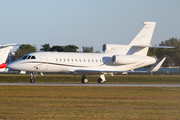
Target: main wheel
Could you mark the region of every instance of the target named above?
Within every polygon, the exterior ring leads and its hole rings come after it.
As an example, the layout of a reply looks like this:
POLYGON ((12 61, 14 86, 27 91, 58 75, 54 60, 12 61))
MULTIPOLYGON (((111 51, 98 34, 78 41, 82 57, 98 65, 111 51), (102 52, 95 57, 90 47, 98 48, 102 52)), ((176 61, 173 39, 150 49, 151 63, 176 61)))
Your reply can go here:
POLYGON ((30 79, 30 83, 34 83, 34 80, 32 79, 30 79))
POLYGON ((105 81, 103 81, 100 77, 98 80, 98 83, 105 83, 105 81))
POLYGON ((88 83, 88 79, 87 78, 83 78, 85 79, 82 79, 82 83, 88 83))

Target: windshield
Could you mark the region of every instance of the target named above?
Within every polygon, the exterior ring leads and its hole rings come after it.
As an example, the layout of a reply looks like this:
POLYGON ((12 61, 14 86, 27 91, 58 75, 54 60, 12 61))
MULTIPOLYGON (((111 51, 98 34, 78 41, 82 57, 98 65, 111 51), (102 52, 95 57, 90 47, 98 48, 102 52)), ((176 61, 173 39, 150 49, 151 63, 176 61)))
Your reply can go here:
POLYGON ((28 56, 27 59, 30 59, 31 57, 32 56, 28 56))
POLYGON ((36 59, 36 57, 34 56, 29 55, 25 55, 20 59, 36 59))
POLYGON ((20 59, 26 59, 28 56, 29 55, 25 55, 20 59))

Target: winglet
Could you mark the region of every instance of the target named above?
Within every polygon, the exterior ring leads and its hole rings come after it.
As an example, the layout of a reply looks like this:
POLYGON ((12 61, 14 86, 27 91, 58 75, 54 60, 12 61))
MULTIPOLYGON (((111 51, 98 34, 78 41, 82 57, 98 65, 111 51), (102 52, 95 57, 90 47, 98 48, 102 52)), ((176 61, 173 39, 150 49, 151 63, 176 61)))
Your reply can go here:
POLYGON ((150 71, 148 72, 155 72, 160 68, 164 61, 165 61, 166 57, 164 57, 154 68, 150 71))

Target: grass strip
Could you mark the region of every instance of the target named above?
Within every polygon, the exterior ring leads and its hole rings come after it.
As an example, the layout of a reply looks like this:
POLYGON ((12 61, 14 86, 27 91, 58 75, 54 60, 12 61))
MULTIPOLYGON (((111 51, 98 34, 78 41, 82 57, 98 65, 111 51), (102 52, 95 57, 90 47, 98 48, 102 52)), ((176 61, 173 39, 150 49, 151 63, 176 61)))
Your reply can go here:
POLYGON ((135 120, 154 119, 163 120, 176 119, 180 119, 180 88, 156 88, 134 87, 69 87, 59 86, 61 87, 53 86, 0 86, 0 119, 63 119, 84 120, 82 119, 90 120, 95 119, 99 120, 110 119, 122 119, 127 120, 131 119, 135 120))
MULTIPOLYGON (((168 83, 175 84, 180 84, 180 76, 170 75, 166 76, 156 75, 116 75, 114 76, 106 75, 106 83, 136 83, 153 84, 170 84, 168 83)), ((53 75, 45 74, 44 76, 38 75, 36 76, 35 81, 37 83, 81 83, 81 75, 53 75)), ((30 79, 30 75, 24 75, 4 74, 6 75, 1 74, 0 77, 0 82, 4 82, 17 83, 29 83, 30 79)), ((89 83, 97 83, 97 79, 99 78, 99 75, 90 75, 86 77, 89 79, 89 83)))

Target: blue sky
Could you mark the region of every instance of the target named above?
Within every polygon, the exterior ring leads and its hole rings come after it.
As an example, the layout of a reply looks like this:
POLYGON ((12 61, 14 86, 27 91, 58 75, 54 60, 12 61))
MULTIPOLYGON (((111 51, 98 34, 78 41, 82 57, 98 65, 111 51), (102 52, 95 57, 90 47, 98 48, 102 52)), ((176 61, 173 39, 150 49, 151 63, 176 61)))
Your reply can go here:
POLYGON ((68 45, 73 44, 79 47, 81 52, 83 46, 93 46, 95 50, 99 50, 102 51, 102 45, 106 43, 109 44, 128 44, 135 36, 139 32, 143 26, 142 22, 149 21, 156 22, 156 25, 153 37, 151 43, 157 45, 161 42, 173 37, 180 38, 180 0, 0 0, 0 44, 13 43, 26 43, 37 46, 38 50, 41 48, 41 45, 49 43, 51 47, 54 45, 68 45))

